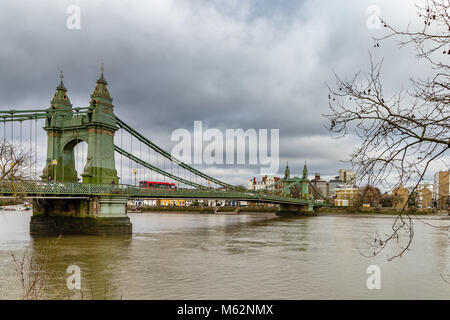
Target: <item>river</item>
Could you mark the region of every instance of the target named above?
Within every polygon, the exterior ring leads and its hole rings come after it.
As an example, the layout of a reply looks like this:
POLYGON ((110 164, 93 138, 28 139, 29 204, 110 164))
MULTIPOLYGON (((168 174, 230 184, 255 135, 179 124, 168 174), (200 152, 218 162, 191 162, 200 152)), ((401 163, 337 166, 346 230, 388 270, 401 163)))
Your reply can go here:
MULTIPOLYGON (((366 258, 368 234, 388 232, 393 222, 393 216, 370 216, 358 215, 279 218, 271 214, 209 215, 193 214, 145 213, 129 214, 133 224, 133 235, 128 237, 64 236, 60 238, 31 238, 28 232, 31 212, 5 212, 0 212, 0 299, 19 299, 22 292, 20 279, 16 271, 12 255, 19 259, 25 254, 29 257, 36 253, 47 252, 48 262, 41 264, 41 270, 49 276, 43 298, 72 299, 80 298, 111 299, 450 299, 450 253, 448 231, 415 221, 415 234, 411 249, 400 258, 388 262, 388 258, 399 249, 395 244, 373 258, 366 258), (69 290, 66 285, 67 267, 74 264, 80 268, 82 290, 69 290), (371 265, 379 265, 381 289, 368 290, 366 283, 368 277, 367 268, 371 265)), ((439 217, 426 217, 426 222, 438 226, 449 225, 450 221, 439 217)))

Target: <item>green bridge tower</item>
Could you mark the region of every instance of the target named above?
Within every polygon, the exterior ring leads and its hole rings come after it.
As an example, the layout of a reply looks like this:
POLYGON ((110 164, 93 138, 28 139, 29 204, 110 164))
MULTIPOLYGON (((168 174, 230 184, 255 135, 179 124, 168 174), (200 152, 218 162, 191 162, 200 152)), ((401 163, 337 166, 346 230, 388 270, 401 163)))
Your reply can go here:
MULTIPOLYGON (((50 110, 54 111, 52 116, 46 119, 44 130, 47 132, 48 140, 46 164, 41 175, 42 180, 46 182, 78 182, 78 174, 75 168, 74 147, 84 140, 88 145, 86 164, 81 175, 83 184, 106 184, 118 186, 119 180, 115 166, 114 147, 114 136, 118 128, 111 97, 107 87, 107 82, 104 77, 102 64, 100 77, 92 94, 87 111, 77 115, 77 108, 73 109, 63 82, 63 76, 61 71, 61 80, 51 101, 50 110)), ((131 234, 132 226, 126 212, 127 198, 118 196, 93 196, 82 198, 71 197, 63 199, 57 197, 37 200, 33 201, 33 214, 30 224, 30 232, 35 235, 60 234, 131 234)))
POLYGON ((281 190, 281 194, 285 196, 292 196, 293 189, 295 193, 300 193, 301 199, 306 200, 306 204, 302 207, 299 212, 300 206, 296 206, 283 204, 280 205, 280 210, 277 215, 288 215, 299 214, 306 211, 311 212, 313 211, 313 207, 314 201, 312 196, 309 192, 309 187, 308 172, 306 164, 306 160, 301 177, 291 176, 290 171, 288 164, 286 164, 284 175, 282 179, 283 187, 281 190))
POLYGON ((78 182, 77 173, 75 169, 75 162, 74 149, 77 144, 83 141, 88 144, 88 150, 86 164, 81 174, 83 183, 119 184, 115 166, 114 149, 114 134, 118 129, 113 111, 112 99, 108 90, 102 67, 102 73, 92 94, 87 114, 83 115, 74 114, 67 92, 62 80, 63 76, 61 72, 61 81, 51 102, 50 109, 57 112, 47 120, 44 129, 47 133, 48 140, 46 164, 41 177, 45 181, 78 182))

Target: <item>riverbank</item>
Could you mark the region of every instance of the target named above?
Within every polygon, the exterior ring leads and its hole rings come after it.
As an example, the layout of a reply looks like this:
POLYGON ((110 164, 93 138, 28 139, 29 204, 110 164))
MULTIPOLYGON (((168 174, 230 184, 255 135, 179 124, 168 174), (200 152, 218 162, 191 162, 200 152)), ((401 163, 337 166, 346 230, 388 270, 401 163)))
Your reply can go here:
MULTIPOLYGON (((195 206, 184 207, 178 206, 150 206, 146 207, 141 207, 136 208, 143 213, 147 212, 176 213, 190 213, 213 214, 230 214, 258 212, 259 213, 274 213, 278 211, 278 208, 274 207, 237 207, 217 207, 195 206)), ((131 209, 129 212, 133 212, 131 209)))
MULTIPOLYGON (((318 208, 316 211, 317 214, 327 215, 328 214, 336 215, 343 214, 347 215, 358 214, 362 214, 373 215, 371 214, 380 215, 397 215, 401 213, 401 210, 397 210, 394 208, 361 208, 335 207, 330 208, 318 208)), ((429 208, 408 208, 402 213, 409 215, 418 215, 422 216, 431 215, 439 215, 446 216, 449 214, 448 210, 440 210, 429 208)))
MULTIPOLYGON (((219 207, 197 206, 190 206, 186 207, 176 206, 144 206, 136 208, 138 211, 129 210, 129 212, 147 212, 190 213, 200 213, 205 214, 226 213, 231 214, 256 212, 263 213, 265 212, 270 213, 276 213, 279 209, 275 207, 219 207)), ((319 215, 350 215, 354 214, 375 215, 398 215, 401 211, 394 208, 359 208, 359 209, 344 207, 335 207, 329 208, 324 207, 315 209, 315 213, 319 215)), ((445 216, 450 213, 446 210, 438 210, 429 208, 425 209, 419 208, 410 208, 405 210, 404 214, 425 216, 428 215, 440 215, 445 216)))

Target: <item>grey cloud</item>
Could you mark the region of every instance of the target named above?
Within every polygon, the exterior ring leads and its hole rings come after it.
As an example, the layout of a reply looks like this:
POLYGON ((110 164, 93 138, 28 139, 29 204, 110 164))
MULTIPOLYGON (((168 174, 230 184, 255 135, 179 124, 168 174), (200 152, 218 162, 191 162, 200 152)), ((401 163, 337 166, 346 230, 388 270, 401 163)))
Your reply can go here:
MULTIPOLYGON (((331 176, 343 165, 339 160, 346 159, 355 141, 351 138, 337 142, 340 147, 330 137, 322 114, 328 112, 326 82, 333 83, 332 68, 348 77, 360 69, 367 68, 369 50, 373 44, 371 38, 377 31, 368 30, 365 23, 367 18, 366 9, 371 3, 364 1, 234 1, 94 1, 14 1, 0 2, 0 105, 4 108, 47 108, 57 83, 59 70, 63 69, 70 99, 75 106, 86 106, 98 75, 100 61, 105 63, 105 72, 118 116, 167 149, 171 149, 170 133, 177 128, 192 128, 194 120, 203 120, 208 127, 227 128, 280 128, 280 172, 287 161, 300 171, 306 158, 314 170, 331 176), (72 3, 81 7, 81 30, 67 30, 66 25, 66 7, 72 3)), ((404 73, 406 65, 409 72, 421 72, 421 66, 411 68, 414 58, 408 50, 399 51, 394 45, 385 45, 376 52, 376 57, 386 56, 386 75, 389 83, 396 84, 406 81, 409 75, 404 73)), ((392 2, 385 0, 377 2, 389 18, 405 21, 414 9, 413 4, 407 0, 392 2)), ((256 169, 248 167, 242 171, 217 169, 216 173, 226 180, 245 183, 256 169)))

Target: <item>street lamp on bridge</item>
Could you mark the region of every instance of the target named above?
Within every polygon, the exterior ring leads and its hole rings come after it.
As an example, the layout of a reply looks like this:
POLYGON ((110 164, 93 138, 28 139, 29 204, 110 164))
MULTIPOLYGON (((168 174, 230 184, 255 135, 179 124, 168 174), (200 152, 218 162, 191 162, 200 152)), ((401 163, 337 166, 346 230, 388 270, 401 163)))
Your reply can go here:
POLYGON ((52 162, 53 168, 53 174, 55 182, 56 182, 56 174, 57 170, 56 172, 56 167, 58 163, 58 162, 55 158, 52 162))
POLYGON ((14 174, 13 173, 13 169, 15 165, 15 164, 13 161, 11 164, 10 162, 11 170, 10 174, 11 180, 13 180, 14 174))

